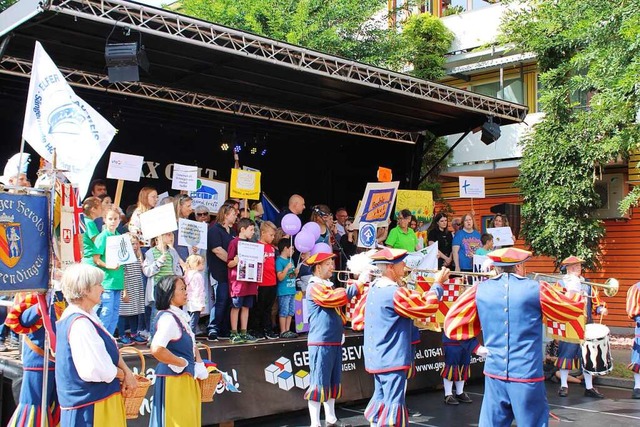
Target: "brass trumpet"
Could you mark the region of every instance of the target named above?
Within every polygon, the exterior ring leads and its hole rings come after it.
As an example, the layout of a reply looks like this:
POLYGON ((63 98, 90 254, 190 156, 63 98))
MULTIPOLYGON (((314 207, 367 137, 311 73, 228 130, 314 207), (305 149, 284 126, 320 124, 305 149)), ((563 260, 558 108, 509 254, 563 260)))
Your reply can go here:
MULTIPOLYGON (((618 293, 620 285, 618 280, 614 278, 609 278, 604 283, 600 283, 585 281, 581 281, 580 283, 585 285, 603 288, 603 293, 608 297, 614 297, 618 293)), ((532 273, 533 279, 535 280, 539 280, 539 278, 550 278, 553 280, 560 281, 565 276, 554 274, 536 273, 532 273)))
MULTIPOLYGON (((483 277, 488 278, 496 276, 496 271, 484 272, 463 272, 451 271, 449 276, 460 277, 464 277, 468 276, 475 277, 483 277)), ((404 270, 410 274, 431 273, 436 273, 440 271, 436 269, 415 269, 406 267, 404 270)))
MULTIPOLYGON (((336 280, 337 280, 342 283, 347 283, 350 281, 348 280, 353 280, 357 279, 357 274, 352 272, 348 270, 334 270, 334 273, 336 273, 336 280)), ((380 276, 374 273, 371 273, 373 277, 377 277, 380 276)))

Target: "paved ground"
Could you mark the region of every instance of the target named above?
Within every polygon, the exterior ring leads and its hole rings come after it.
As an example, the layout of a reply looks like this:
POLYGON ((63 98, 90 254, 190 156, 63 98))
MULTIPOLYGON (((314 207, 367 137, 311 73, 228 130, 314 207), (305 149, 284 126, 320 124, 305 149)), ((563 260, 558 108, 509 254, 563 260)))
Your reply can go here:
MULTIPOLYGON (((640 425, 640 400, 631 400, 631 390, 611 387, 599 386, 599 390, 605 394, 606 398, 602 400, 596 400, 584 397, 582 386, 571 385, 569 398, 561 398, 557 396, 558 384, 547 382, 547 395, 551 411, 554 417, 550 418, 549 427, 570 424, 582 427, 603 427, 636 426, 640 425)), ((409 395, 407 399, 411 414, 410 425, 429 427, 477 426, 483 394, 483 384, 476 384, 468 387, 468 391, 474 402, 470 404, 455 406, 444 405, 442 391, 432 391, 409 395)), ((270 417, 266 419, 238 421, 236 426, 287 427, 309 426, 309 421, 307 412, 298 412, 270 417)), ((368 426, 363 414, 367 402, 338 407, 337 413, 340 419, 354 426, 368 426)))

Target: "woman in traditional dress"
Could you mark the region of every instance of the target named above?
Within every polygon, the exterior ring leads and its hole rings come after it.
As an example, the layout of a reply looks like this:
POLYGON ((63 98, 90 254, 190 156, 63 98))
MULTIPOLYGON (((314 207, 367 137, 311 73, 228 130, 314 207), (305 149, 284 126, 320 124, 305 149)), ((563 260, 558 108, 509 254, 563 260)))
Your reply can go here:
POLYGON ((65 310, 57 324, 57 343, 55 375, 59 402, 61 409, 61 425, 66 427, 75 426, 127 426, 123 398, 132 395, 138 383, 119 353, 115 339, 106 331, 93 311, 94 307, 100 303, 104 273, 99 268, 85 264, 76 264, 67 268, 62 278, 62 292, 69 305, 65 310))
POLYGON ((155 300, 158 311, 156 332, 151 343, 151 353, 159 362, 156 367, 156 379, 149 426, 201 426, 201 406, 200 387, 196 379, 207 379, 208 373, 196 348, 195 337, 189 326, 189 315, 180 308, 187 303, 186 284, 180 276, 166 276, 157 283, 155 289, 155 300))

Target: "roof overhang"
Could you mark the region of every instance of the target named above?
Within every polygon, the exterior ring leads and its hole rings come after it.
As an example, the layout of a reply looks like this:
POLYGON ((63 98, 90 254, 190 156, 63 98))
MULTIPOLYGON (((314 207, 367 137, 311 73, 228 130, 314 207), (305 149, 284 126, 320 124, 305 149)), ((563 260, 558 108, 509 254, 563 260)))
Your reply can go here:
POLYGON ((491 115, 502 125, 521 122, 527 113, 525 106, 469 92, 247 33, 178 14, 128 1, 107 0, 22 0, 0 15, 0 37, 5 37, 4 52, 0 52, 0 73, 29 77, 35 40, 40 41, 71 84, 104 92, 124 94, 243 116, 378 138, 413 143, 424 130, 439 136, 460 132, 478 127, 491 115), (109 84, 105 74, 104 49, 107 37, 113 30, 112 41, 132 41, 123 34, 127 30, 142 32, 142 40, 151 64, 150 74, 141 74, 141 83, 109 84))

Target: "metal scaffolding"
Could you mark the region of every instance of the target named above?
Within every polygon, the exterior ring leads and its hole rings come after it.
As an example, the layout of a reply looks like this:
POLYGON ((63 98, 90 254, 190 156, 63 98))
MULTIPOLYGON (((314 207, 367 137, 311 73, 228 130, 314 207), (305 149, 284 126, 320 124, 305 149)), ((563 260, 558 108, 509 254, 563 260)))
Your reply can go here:
MULTIPOLYGON (((58 68, 68 83, 74 86, 121 95, 131 96, 183 106, 239 116, 313 128, 372 138, 415 144, 421 134, 400 131, 337 119, 287 110, 273 108, 205 94, 181 90, 140 82, 131 82, 109 83, 108 76, 60 67, 58 68)), ((30 78, 33 62, 12 57, 4 57, 0 62, 0 73, 21 77, 30 78)))
POLYGON ((318 74, 322 76, 385 90, 487 115, 522 122, 528 112, 525 106, 488 97, 360 63, 262 37, 166 11, 124 1, 114 0, 49 0, 43 7, 57 13, 111 25, 126 27, 157 36, 205 47, 226 53, 247 56, 257 60, 318 74))

